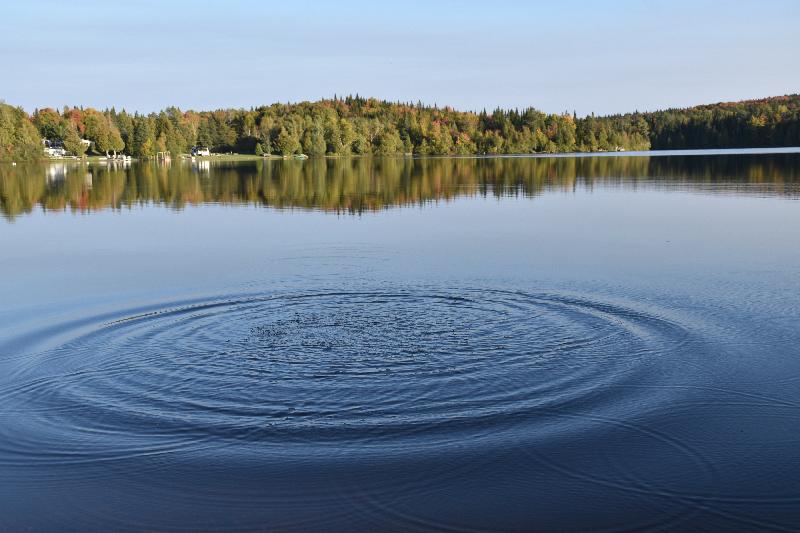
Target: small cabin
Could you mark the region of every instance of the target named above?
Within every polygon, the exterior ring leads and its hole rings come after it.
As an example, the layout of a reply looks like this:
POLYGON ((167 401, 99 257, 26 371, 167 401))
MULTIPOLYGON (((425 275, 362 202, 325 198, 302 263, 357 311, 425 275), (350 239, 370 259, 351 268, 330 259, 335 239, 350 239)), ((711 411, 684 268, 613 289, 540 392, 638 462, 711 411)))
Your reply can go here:
POLYGON ((194 156, 209 156, 211 155, 210 150, 208 147, 196 146, 191 148, 191 155, 194 156))

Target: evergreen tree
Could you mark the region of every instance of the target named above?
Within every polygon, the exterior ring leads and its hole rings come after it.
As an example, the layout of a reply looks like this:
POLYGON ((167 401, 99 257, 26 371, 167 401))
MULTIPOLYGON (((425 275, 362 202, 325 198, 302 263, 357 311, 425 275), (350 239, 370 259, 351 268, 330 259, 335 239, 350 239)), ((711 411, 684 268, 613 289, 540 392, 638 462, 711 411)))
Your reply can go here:
POLYGON ((77 129, 71 123, 67 122, 65 128, 64 127, 65 133, 63 139, 63 145, 65 150, 78 157, 83 157, 87 148, 78 134, 77 129))
POLYGON ((149 120, 145 117, 140 115, 136 115, 133 120, 134 125, 133 144, 133 155, 144 157, 150 157, 155 155, 154 145, 155 143, 153 137, 154 133, 149 120))

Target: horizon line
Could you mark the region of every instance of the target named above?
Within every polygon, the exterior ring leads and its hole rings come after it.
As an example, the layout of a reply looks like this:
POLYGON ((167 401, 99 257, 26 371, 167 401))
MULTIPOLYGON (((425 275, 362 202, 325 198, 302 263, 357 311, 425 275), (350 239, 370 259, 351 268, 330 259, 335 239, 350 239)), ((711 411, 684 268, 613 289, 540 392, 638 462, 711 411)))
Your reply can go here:
MULTIPOLYGON (((736 100, 720 100, 713 102, 698 103, 681 107, 660 107, 653 109, 637 109, 620 112, 601 114, 593 112, 581 115, 567 109, 560 112, 549 112, 532 105, 525 107, 516 106, 512 107, 495 106, 492 110, 486 107, 482 109, 466 109, 448 105, 441 105, 437 102, 428 103, 420 99, 416 102, 397 100, 391 100, 374 96, 365 96, 358 93, 345 95, 339 95, 335 93, 332 97, 321 97, 314 100, 276 101, 264 104, 245 106, 234 106, 199 109, 190 107, 185 108, 173 104, 164 106, 157 110, 143 111, 136 109, 131 110, 123 106, 118 110, 131 114, 151 115, 173 107, 184 112, 192 111, 200 113, 222 111, 256 110, 260 108, 266 108, 276 105, 287 105, 291 106, 343 100, 347 98, 357 98, 395 105, 404 105, 416 107, 420 104, 424 108, 449 110, 460 113, 468 113, 479 114, 485 112, 490 115, 494 110, 509 111, 519 111, 534 110, 549 115, 576 115, 582 118, 591 116, 602 117, 622 116, 631 114, 654 113, 676 110, 684 110, 707 106, 750 103, 785 98, 800 97, 800 92, 787 92, 783 94, 775 94, 767 96, 752 97, 736 100)), ((31 110, 24 106, 11 103, 0 97, 0 102, 21 109, 30 115, 44 109, 52 109, 60 112, 65 107, 72 109, 94 109, 100 111, 117 110, 116 106, 102 108, 84 104, 78 105, 48 106, 35 107, 31 110)))

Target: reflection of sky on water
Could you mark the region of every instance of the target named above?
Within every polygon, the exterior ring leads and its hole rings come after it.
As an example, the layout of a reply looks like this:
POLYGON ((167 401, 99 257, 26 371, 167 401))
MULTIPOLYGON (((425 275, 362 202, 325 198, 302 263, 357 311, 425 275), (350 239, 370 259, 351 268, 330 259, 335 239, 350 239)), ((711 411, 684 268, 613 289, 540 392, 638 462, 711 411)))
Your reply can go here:
POLYGON ((52 183, 42 166, 33 175, 0 168, 1 197, 8 222, 0 223, 0 461, 8 483, 0 484, 0 529, 56 529, 61 523, 141 529, 193 529, 230 524, 229 505, 242 512, 236 525, 319 524, 319 529, 411 529, 415 526, 523 530, 556 524, 577 530, 633 524, 730 530, 750 526, 790 526, 797 522, 796 448, 800 333, 795 325, 800 291, 800 224, 796 160, 784 156, 457 160, 370 160, 228 164, 211 161, 207 172, 192 164, 68 167, 52 183))

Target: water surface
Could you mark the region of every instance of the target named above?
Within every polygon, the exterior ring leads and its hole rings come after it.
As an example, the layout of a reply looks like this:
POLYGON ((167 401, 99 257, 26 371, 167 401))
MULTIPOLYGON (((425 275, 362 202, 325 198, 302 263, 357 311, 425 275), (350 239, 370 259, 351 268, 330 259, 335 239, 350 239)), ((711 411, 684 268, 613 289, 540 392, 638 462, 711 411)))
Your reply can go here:
POLYGON ((796 529, 800 523, 800 351, 800 153, 770 151, 551 158, 363 159, 111 166, 69 164, 0 166, 0 471, 0 525, 3 529, 238 530, 269 529, 491 530, 659 528, 796 529))

